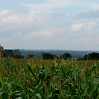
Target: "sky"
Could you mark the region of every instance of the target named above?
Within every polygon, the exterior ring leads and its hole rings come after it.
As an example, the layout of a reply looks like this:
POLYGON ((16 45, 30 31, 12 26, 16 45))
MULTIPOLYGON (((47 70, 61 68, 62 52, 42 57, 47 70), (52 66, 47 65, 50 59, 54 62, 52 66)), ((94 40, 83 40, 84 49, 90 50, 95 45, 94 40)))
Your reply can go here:
POLYGON ((6 49, 54 49, 73 50, 99 50, 99 0, 0 0, 0 44, 6 49))

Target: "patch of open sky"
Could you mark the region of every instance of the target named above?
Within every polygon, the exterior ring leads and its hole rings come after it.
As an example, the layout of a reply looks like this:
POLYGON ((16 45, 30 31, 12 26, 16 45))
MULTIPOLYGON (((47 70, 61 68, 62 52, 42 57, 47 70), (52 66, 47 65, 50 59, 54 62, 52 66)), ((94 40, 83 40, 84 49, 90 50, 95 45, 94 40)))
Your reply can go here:
POLYGON ((10 1, 7 0, 5 1, 1 1, 0 4, 0 9, 5 9, 10 10, 14 12, 28 13, 28 9, 25 7, 21 5, 23 4, 37 4, 45 2, 45 0, 38 1, 34 0, 30 1, 32 0, 8 0, 10 1))
POLYGON ((99 35, 99 28, 97 28, 93 30, 93 36, 99 35))
POLYGON ((79 13, 89 11, 89 9, 86 10, 86 8, 81 7, 83 8, 69 6, 67 7, 63 7, 59 8, 61 7, 57 8, 54 8, 53 11, 54 12, 66 13, 71 15, 76 14, 78 13, 79 15, 79 13))
MULTIPOLYGON (((99 0, 88 0, 87 1, 87 2, 99 3, 99 0)), ((85 2, 86 0, 82 0, 85 2)))
POLYGON ((73 18, 72 23, 76 22, 77 23, 83 23, 94 22, 98 22, 99 18, 97 18, 87 17, 87 16, 84 18, 78 14, 81 14, 79 13, 75 14, 74 14, 73 18))
POLYGON ((4 4, 8 3, 13 4, 14 3, 18 4, 16 3, 25 4, 23 3, 30 4, 34 4, 32 3, 36 4, 39 4, 40 2, 40 4, 45 2, 47 0, 3 0, 5 1, 2 0, 0 4, 6 3, 4 4))
POLYGON ((0 9, 5 9, 10 10, 14 12, 18 12, 25 13, 29 11, 24 7, 20 6, 20 3, 13 2, 9 1, 4 2, 0 3, 0 9))
MULTIPOLYGON (((16 0, 21 3, 34 4, 32 3, 37 4, 45 3, 47 1, 45 0, 16 0)), ((12 1, 13 1, 14 0, 12 0, 12 1)))
POLYGON ((96 19, 94 19, 88 18, 90 19, 86 18, 78 19, 73 18, 75 19, 71 20, 72 24, 75 23, 75 24, 86 23, 84 24, 91 22, 97 22, 96 19))

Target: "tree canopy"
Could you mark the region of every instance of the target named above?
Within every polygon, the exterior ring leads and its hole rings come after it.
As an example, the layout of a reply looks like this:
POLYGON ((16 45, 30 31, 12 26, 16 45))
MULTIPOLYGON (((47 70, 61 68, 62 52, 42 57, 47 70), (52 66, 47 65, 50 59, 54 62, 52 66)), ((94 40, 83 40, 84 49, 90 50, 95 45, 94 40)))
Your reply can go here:
POLYGON ((54 59, 54 55, 49 53, 42 53, 43 60, 44 59, 54 59))
POLYGON ((67 53, 65 53, 60 56, 60 57, 64 59, 64 60, 72 58, 71 54, 67 53))
POLYGON ((88 59, 97 60, 99 59, 99 53, 93 52, 89 54, 84 56, 84 59, 88 59))
POLYGON ((3 53, 4 49, 3 46, 0 45, 0 59, 3 55, 3 53))

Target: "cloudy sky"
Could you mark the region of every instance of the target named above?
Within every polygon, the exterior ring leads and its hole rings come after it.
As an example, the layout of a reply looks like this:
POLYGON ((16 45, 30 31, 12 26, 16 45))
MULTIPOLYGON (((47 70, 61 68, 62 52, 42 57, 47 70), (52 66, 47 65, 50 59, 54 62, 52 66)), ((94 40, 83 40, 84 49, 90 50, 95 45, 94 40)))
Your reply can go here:
POLYGON ((0 0, 0 43, 4 48, 11 49, 17 49, 15 48, 22 49, 56 49, 75 50, 99 50, 99 0, 0 0))

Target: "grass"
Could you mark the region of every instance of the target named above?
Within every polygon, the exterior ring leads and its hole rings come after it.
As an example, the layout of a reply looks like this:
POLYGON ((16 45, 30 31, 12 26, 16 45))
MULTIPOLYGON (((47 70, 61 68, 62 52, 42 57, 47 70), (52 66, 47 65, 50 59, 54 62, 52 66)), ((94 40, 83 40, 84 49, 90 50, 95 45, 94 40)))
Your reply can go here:
POLYGON ((8 58, 6 59, 2 59, 0 63, 0 99, 99 99, 99 61, 93 61, 89 60, 85 61, 71 60, 48 60, 28 59, 14 59, 8 58))

